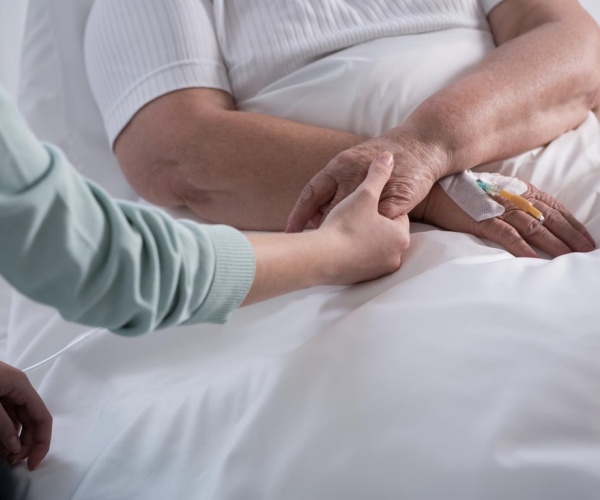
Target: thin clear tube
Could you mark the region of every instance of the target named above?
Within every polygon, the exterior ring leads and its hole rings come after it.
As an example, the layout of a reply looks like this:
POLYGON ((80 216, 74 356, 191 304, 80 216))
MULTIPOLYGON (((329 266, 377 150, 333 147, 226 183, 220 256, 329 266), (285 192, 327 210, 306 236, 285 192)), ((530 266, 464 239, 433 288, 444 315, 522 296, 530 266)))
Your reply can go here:
POLYGON ((38 368, 46 364, 62 355, 65 352, 101 333, 109 331, 104 328, 95 328, 88 331, 84 332, 79 335, 68 344, 64 347, 50 356, 24 369, 23 368, 23 372, 29 372, 38 368))

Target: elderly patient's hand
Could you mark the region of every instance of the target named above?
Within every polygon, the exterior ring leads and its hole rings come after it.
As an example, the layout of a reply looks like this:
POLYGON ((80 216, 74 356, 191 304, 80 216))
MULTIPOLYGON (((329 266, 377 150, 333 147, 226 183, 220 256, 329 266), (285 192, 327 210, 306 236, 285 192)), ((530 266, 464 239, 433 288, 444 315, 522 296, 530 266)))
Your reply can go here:
POLYGON ((29 468, 34 469, 42 460, 48 452, 51 438, 52 418, 47 408, 23 372, 4 363, 0 362, 0 452, 11 463, 15 463, 27 458, 29 468))
POLYGON ((372 139, 341 152, 313 177, 303 190, 288 219, 287 232, 300 232, 310 223, 317 228, 332 209, 359 186, 366 176, 371 161, 384 151, 393 152, 395 166, 389 181, 386 185, 381 196, 380 212, 389 218, 393 219, 400 215, 408 214, 419 202, 423 200, 437 180, 449 173, 448 160, 444 151, 432 144, 426 144, 421 140, 417 139, 397 128, 394 138, 383 136, 372 139))
POLYGON ((545 216, 543 225, 533 217, 515 206, 509 201, 499 197, 493 198, 505 207, 505 213, 498 217, 477 222, 461 209, 436 182, 427 198, 415 208, 411 215, 414 220, 420 220, 450 230, 464 232, 488 239, 498 244, 517 257, 538 257, 530 245, 534 246, 553 257, 572 252, 586 252, 595 249, 594 241, 583 225, 557 200, 528 183, 528 189, 522 196, 530 201, 545 216))

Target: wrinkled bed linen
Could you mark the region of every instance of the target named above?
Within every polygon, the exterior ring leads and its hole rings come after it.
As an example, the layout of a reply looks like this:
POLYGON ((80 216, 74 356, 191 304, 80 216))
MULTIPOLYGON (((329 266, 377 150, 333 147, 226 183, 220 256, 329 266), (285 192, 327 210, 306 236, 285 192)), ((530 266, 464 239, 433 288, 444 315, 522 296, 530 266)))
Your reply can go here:
MULTIPOLYGON (((55 417, 54 438, 50 454, 37 472, 30 474, 32 499, 181 498, 291 500, 312 498, 429 500, 433 498, 559 500, 597 500, 600 487, 600 279, 600 250, 548 259, 518 259, 480 238, 415 223, 411 243, 401 270, 380 280, 351 287, 325 287, 294 293, 237 311, 227 325, 186 327, 153 333, 133 340, 100 334, 30 375, 55 417)), ((486 165, 483 169, 521 178, 553 194, 582 221, 600 243, 600 125, 592 113, 583 125, 546 146, 507 161, 486 165)), ((14 303, 11 317, 22 319, 10 328, 7 355, 17 366, 26 367, 58 350, 86 328, 66 323, 46 308, 21 300, 14 303)), ((281 113, 307 113, 308 88, 317 107, 341 91, 334 70, 329 91, 318 94, 310 82, 273 89, 254 100, 254 109, 278 108, 282 100, 290 103, 281 113)), ((360 121, 364 107, 347 113, 333 101, 326 120, 340 111, 340 120, 360 121)), ((362 118, 395 111, 378 108, 362 118)))

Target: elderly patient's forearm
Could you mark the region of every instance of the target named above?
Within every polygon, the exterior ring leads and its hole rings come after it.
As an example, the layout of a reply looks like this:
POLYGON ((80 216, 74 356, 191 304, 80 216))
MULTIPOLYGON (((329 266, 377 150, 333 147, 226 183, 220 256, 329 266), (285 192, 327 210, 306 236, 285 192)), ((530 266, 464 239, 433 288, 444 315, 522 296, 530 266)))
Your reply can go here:
POLYGON ((600 33, 596 25, 585 14, 561 21, 544 22, 534 27, 524 26, 524 33, 502 31, 498 37, 501 45, 467 75, 423 103, 405 124, 428 141, 441 145, 449 152, 450 163, 445 173, 456 172, 495 160, 505 159, 546 144, 563 133, 576 127, 584 120, 590 110, 598 106, 600 99, 600 33))
POLYGON ((266 115, 236 111, 230 97, 223 92, 209 89, 190 89, 165 96, 141 111, 119 138, 116 145, 116 153, 128 179, 136 190, 148 200, 163 206, 186 205, 207 221, 231 224, 242 229, 279 230, 284 228, 287 217, 301 190, 317 171, 339 152, 366 139, 349 133, 301 124, 266 115))

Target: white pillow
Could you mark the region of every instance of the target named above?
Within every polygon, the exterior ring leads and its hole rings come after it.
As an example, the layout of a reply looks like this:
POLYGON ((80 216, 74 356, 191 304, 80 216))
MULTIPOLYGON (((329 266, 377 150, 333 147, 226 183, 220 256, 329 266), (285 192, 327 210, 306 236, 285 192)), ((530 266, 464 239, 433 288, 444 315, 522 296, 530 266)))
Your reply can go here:
POLYGON ((454 28, 441 31, 382 38, 350 47, 329 55, 302 68, 269 85, 253 97, 237 103, 239 109, 273 115, 295 121, 371 136, 375 136, 402 123, 415 108, 428 97, 447 85, 483 59, 487 52, 494 48, 493 37, 489 31, 466 28, 454 28))
POLYGON ((592 16, 596 19, 596 21, 600 23, 600 0, 580 0, 580 4, 589 11, 592 16))

